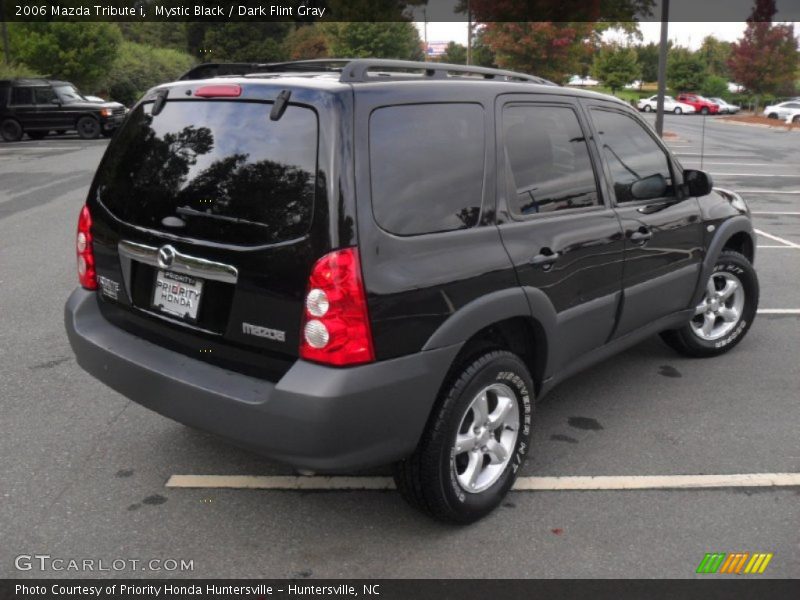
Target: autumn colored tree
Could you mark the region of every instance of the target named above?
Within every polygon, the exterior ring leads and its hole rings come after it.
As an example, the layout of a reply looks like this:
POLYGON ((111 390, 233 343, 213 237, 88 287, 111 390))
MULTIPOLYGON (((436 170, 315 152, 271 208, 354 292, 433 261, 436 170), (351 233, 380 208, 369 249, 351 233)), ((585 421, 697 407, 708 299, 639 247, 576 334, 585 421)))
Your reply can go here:
POLYGON ((792 24, 775 24, 771 22, 777 11, 775 0, 757 0, 747 24, 746 29, 741 39, 732 44, 730 57, 728 64, 733 79, 755 94, 790 92, 794 87, 795 79, 798 68, 798 44, 792 24))
POLYGON ((287 55, 290 60, 298 60, 324 58, 330 56, 330 45, 327 37, 322 27, 316 23, 311 25, 303 25, 298 27, 288 35, 284 42, 287 55))
POLYGON ((585 45, 590 43, 594 23, 580 22, 575 23, 563 22, 494 22, 485 24, 484 35, 486 42, 494 52, 498 66, 537 75, 561 84, 579 69, 582 56, 585 51, 585 45))

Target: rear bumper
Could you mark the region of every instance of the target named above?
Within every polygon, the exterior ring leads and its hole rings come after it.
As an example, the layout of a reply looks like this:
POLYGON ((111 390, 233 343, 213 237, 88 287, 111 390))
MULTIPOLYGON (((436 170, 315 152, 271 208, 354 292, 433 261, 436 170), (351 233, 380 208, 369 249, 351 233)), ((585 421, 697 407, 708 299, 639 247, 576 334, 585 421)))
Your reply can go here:
POLYGON ((96 294, 79 288, 72 293, 65 307, 65 326, 79 365, 105 384, 134 401, 175 420, 219 435, 291 466, 322 471, 350 470, 386 464, 409 455, 417 444, 444 377, 460 346, 456 345, 368 365, 344 369, 331 368, 298 360, 277 384, 214 366, 153 344, 113 326, 101 315, 96 294))

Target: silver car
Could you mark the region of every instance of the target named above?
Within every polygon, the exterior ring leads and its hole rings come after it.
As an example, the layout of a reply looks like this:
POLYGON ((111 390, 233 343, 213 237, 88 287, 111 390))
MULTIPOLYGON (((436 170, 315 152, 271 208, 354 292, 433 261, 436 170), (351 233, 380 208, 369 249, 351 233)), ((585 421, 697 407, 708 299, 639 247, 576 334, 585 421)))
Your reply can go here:
POLYGON ((740 111, 742 107, 727 102, 721 98, 708 98, 720 107, 720 113, 725 114, 734 114, 740 111))

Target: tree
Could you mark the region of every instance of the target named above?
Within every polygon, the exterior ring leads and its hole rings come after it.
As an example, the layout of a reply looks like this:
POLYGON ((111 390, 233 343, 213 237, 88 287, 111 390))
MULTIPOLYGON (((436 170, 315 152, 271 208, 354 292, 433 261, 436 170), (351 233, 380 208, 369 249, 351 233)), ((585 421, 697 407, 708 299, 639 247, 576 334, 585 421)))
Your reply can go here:
POLYGON ((440 58, 440 62, 455 64, 466 64, 467 49, 464 45, 451 41, 447 46, 444 53, 440 58))
MULTIPOLYGON (((660 44, 652 42, 645 45, 636 45, 637 59, 641 69, 641 79, 645 82, 654 82, 658 80, 658 69, 660 44)), ((668 40, 667 44, 668 52, 672 49, 672 42, 668 40)))
POLYGON ((322 27, 316 24, 308 25, 299 26, 287 36, 284 42, 285 52, 290 60, 316 59, 330 56, 330 47, 328 39, 322 27))
POLYGON ((471 64, 478 66, 493 68, 497 66, 495 54, 491 48, 486 42, 484 28, 480 27, 473 31, 471 64))
POLYGON ((582 54, 590 41, 593 23, 539 22, 493 22, 485 24, 485 41, 494 52, 497 64, 502 67, 534 74, 559 83, 567 80, 569 76, 578 71, 582 54))
POLYGON ((81 87, 90 88, 102 78, 115 59, 122 39, 119 29, 115 24, 104 22, 36 22, 34 23, 14 23, 9 26, 13 56, 32 69, 54 77, 65 79, 81 87))
POLYGON ((612 93, 637 79, 641 74, 641 70, 638 64, 636 51, 632 48, 615 45, 606 45, 596 54, 593 66, 593 75, 601 82, 611 88, 612 93))
POLYGON ((291 23, 277 22, 245 21, 247 22, 230 22, 209 24, 204 33, 202 41, 202 48, 195 51, 204 59, 210 61, 261 62, 279 61, 287 59, 283 41, 292 27, 291 23))
POLYGON ((731 43, 719 40, 713 36, 710 35, 705 37, 697 53, 700 58, 705 62, 708 72, 712 75, 726 78, 730 77, 728 63, 731 53, 731 43))
POLYGON ((393 22, 329 22, 321 25, 327 35, 333 56, 351 58, 388 58, 412 60, 422 60, 424 56, 417 28, 409 21, 395 21, 393 22))
POLYGON ((104 78, 104 87, 111 98, 127 105, 131 105, 151 87, 164 82, 174 80, 193 65, 195 60, 187 53, 167 48, 155 48, 142 44, 127 41, 122 43, 117 57, 104 78))
POLYGON ((794 26, 790 24, 773 24, 772 19, 777 12, 775 0, 756 0, 756 4, 747 23, 746 29, 741 39, 733 43, 731 49, 731 56, 728 63, 733 79, 757 95, 768 93, 772 94, 785 92, 790 93, 794 88, 798 65, 798 42, 794 35, 794 26))
POLYGON ((677 92, 699 90, 704 84, 708 76, 706 66, 700 57, 686 48, 680 47, 676 47, 668 54, 667 77, 667 83, 670 88, 677 92))
POLYGON ((727 93, 728 89, 726 78, 715 75, 709 75, 703 84, 700 88, 700 92, 704 95, 710 97, 720 97, 727 93))

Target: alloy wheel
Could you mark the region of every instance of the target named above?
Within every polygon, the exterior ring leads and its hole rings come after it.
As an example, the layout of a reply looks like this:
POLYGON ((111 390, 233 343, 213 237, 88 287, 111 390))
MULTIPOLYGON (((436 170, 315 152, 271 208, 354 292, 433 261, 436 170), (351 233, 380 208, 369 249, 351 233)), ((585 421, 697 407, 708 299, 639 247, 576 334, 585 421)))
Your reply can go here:
POLYGON ((693 332, 700 338, 707 341, 712 341, 722 338, 731 332, 740 321, 745 303, 745 293, 742 283, 736 275, 727 271, 720 271, 713 274, 707 283, 706 290, 703 298, 696 308, 691 324, 693 332))

